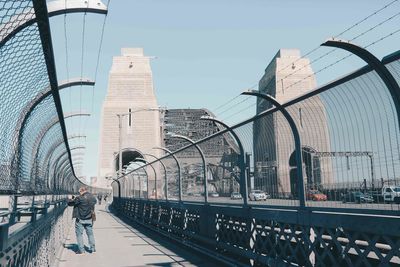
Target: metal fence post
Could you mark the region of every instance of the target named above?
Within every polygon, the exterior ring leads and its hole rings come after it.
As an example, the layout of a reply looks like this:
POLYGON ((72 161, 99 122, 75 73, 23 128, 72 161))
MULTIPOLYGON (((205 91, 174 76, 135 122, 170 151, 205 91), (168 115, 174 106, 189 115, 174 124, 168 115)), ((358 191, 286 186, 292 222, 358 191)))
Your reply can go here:
POLYGON ((271 103, 280 111, 287 121, 292 131, 293 136, 295 145, 296 170, 298 186, 297 191, 298 189, 300 209, 305 207, 305 200, 304 183, 302 163, 302 150, 300 136, 296 125, 293 118, 289 113, 276 99, 269 95, 255 90, 251 90, 241 93, 244 95, 250 95, 260 97, 267 101, 271 103))
POLYGON ((208 120, 213 122, 218 123, 225 127, 231 134, 236 141, 238 145, 240 154, 239 156, 240 182, 240 192, 243 198, 244 202, 244 206, 248 206, 248 184, 246 178, 246 173, 245 154, 244 149, 242 143, 240 139, 233 129, 223 122, 215 118, 208 116, 203 116, 199 119, 204 120, 208 120))
POLYGON ((206 161, 205 156, 201 148, 191 139, 185 136, 173 134, 171 137, 175 138, 179 138, 187 141, 193 145, 198 151, 201 157, 203 165, 203 171, 204 189, 204 194, 205 198, 204 199, 205 203, 208 203, 208 185, 207 176, 206 161))

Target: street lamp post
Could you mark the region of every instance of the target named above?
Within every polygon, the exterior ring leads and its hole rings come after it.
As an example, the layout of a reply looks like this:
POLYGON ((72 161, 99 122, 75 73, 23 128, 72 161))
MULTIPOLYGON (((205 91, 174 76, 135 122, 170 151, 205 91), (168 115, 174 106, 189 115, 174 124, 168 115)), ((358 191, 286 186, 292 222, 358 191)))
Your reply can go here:
POLYGON ((119 152, 119 165, 118 172, 119 176, 122 176, 122 120, 123 116, 126 116, 135 113, 143 111, 158 111, 161 109, 159 108, 145 108, 141 109, 135 110, 125 113, 122 113, 116 114, 118 118, 119 122, 119 148, 118 146, 119 152))

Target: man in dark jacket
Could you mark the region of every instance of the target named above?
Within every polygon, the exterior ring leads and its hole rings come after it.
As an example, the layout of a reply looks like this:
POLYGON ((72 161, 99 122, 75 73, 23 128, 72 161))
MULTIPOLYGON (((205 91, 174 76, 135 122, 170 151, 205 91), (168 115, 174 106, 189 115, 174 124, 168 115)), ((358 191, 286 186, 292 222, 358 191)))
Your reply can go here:
POLYGON ((96 198, 92 194, 87 191, 87 187, 82 187, 78 190, 80 195, 74 198, 68 199, 68 205, 73 207, 73 218, 75 218, 75 229, 76 237, 78 245, 78 249, 77 254, 84 254, 83 233, 85 229, 88 238, 89 245, 89 249, 93 254, 95 251, 95 241, 93 231, 93 223, 92 216, 96 202, 96 198))

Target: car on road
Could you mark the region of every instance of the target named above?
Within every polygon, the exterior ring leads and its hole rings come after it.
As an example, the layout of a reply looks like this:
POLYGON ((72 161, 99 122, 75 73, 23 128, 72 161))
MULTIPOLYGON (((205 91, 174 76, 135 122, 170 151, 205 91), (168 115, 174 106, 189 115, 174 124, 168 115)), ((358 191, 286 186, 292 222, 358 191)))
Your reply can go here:
POLYGON ((266 193, 261 190, 251 190, 249 194, 249 199, 255 201, 262 200, 266 200, 271 197, 270 196, 270 195, 266 193))
POLYGON ((362 193, 361 191, 351 191, 349 192, 348 192, 342 196, 342 202, 344 203, 348 202, 363 203, 373 203, 374 201, 373 197, 371 195, 362 193))
POLYGON ((399 204, 400 202, 400 186, 384 186, 382 189, 382 196, 384 201, 387 202, 393 202, 399 204))
POLYGON ((219 194, 216 192, 209 192, 208 195, 210 197, 215 197, 213 198, 219 197, 219 194))
POLYGON ((238 192, 232 192, 230 198, 233 200, 238 199, 242 199, 242 197, 240 193, 238 192))
POLYGON ((306 195, 307 200, 318 201, 327 201, 327 196, 319 191, 317 190, 309 190, 306 195))

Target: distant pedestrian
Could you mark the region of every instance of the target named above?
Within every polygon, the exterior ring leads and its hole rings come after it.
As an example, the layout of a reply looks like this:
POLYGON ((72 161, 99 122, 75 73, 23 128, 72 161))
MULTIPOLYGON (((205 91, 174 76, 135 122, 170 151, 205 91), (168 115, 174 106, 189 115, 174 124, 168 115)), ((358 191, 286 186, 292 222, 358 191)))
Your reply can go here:
POLYGON ((100 205, 101 205, 102 198, 102 194, 100 192, 97 196, 99 206, 100 205))
POLYGON ((104 202, 107 203, 108 194, 105 194, 104 197, 104 202))
POLYGON ((68 205, 73 207, 73 218, 75 218, 75 229, 76 237, 78 245, 78 250, 75 254, 83 254, 84 252, 83 231, 85 230, 88 237, 89 247, 89 251, 94 254, 95 250, 95 241, 93 231, 93 223, 95 219, 95 215, 94 211, 96 202, 96 198, 92 194, 87 191, 87 187, 81 187, 79 190, 79 196, 75 197, 68 197, 68 205))

